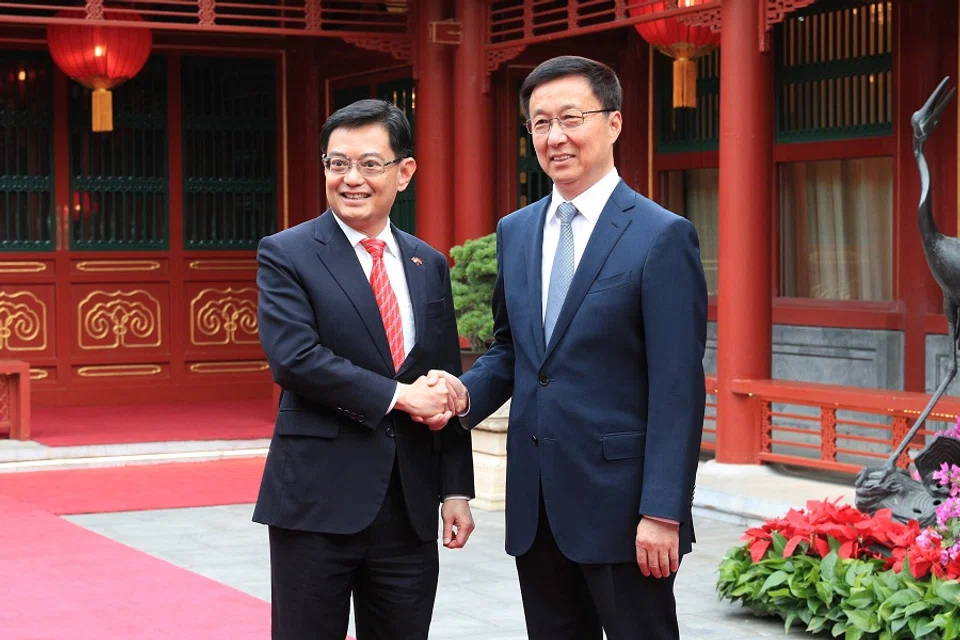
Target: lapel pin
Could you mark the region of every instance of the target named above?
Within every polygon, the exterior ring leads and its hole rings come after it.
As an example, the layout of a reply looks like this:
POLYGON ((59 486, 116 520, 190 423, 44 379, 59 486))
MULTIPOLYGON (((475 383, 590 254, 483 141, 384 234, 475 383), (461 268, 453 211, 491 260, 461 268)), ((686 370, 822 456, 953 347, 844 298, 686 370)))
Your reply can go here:
POLYGON ((411 258, 412 262, 416 264, 418 267, 422 267, 422 260, 418 257, 415 256, 411 258))

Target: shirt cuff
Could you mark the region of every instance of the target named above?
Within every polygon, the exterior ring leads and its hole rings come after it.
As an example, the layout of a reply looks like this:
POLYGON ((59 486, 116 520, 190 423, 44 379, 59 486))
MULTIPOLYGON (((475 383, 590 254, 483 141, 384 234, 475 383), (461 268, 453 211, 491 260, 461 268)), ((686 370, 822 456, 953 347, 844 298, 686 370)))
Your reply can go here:
POLYGON ((442 501, 445 502, 451 500, 469 500, 470 498, 465 495, 454 494, 443 497, 442 501))
POLYGON ((676 525, 680 524, 679 522, 671 519, 653 516, 648 516, 644 515, 643 518, 676 525))
POLYGON ((400 383, 398 382, 391 402, 387 409, 386 413, 390 413, 392 411, 398 400, 400 392, 400 383))
POLYGON ((470 410, 470 401, 469 392, 467 392, 467 400, 465 410, 457 414, 458 417, 465 417, 469 414, 470 410))

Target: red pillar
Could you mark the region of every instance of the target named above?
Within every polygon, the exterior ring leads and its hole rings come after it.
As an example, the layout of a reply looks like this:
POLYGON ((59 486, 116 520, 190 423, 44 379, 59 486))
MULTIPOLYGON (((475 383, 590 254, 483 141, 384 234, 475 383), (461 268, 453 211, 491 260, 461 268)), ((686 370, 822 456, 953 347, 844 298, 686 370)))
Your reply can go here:
POLYGON ((717 460, 724 463, 757 463, 760 444, 760 424, 748 398, 731 393, 731 380, 769 378, 771 373, 772 286, 771 229, 773 122, 772 63, 770 56, 759 52, 760 3, 755 0, 723 0, 722 9, 720 144, 720 201, 719 258, 717 460))
POLYGON ((452 84, 452 58, 450 46, 431 43, 429 37, 429 22, 448 19, 445 0, 419 0, 416 20, 417 74, 415 124, 415 155, 418 166, 416 177, 416 231, 420 238, 446 255, 453 241, 453 107, 452 92, 448 89, 452 84))
POLYGON ((494 180, 493 139, 494 134, 492 96, 489 90, 485 92, 486 62, 483 46, 486 36, 485 3, 474 0, 457 0, 457 18, 461 25, 461 41, 455 54, 454 93, 454 108, 458 124, 454 132, 454 200, 453 243, 458 245, 469 239, 480 237, 493 231, 494 211, 493 184, 494 180))

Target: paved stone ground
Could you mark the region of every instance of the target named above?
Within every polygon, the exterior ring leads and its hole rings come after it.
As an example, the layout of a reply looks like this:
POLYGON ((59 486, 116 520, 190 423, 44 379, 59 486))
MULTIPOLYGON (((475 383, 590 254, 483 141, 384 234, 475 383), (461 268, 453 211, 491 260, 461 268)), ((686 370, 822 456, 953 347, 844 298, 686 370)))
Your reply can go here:
MULTIPOLYGON (((79 525, 167 561, 266 600, 270 598, 268 549, 266 528, 251 522, 252 505, 75 516, 67 518, 79 525)), ((458 551, 440 550, 441 569, 439 589, 430 640, 522 640, 526 638, 517 579, 512 559, 503 552, 504 513, 473 510, 478 526, 466 548, 458 551)), ((744 527, 700 517, 697 521, 698 544, 685 559, 675 585, 683 640, 739 640, 785 636, 780 620, 755 618, 738 606, 718 601, 714 588, 717 566, 726 550, 737 543, 744 527)), ((790 637, 804 636, 796 628, 790 637)))

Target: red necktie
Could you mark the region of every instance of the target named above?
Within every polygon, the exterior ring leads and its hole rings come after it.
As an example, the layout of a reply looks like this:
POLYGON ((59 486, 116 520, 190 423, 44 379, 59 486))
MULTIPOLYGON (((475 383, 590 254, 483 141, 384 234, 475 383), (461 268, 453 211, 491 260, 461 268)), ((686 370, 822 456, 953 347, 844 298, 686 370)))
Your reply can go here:
POLYGON ((386 243, 380 239, 368 238, 361 241, 361 245, 373 257, 373 265, 370 276, 370 283, 375 296, 387 337, 395 370, 398 371, 405 358, 402 322, 398 303, 386 272, 383 260, 383 253, 386 243))

